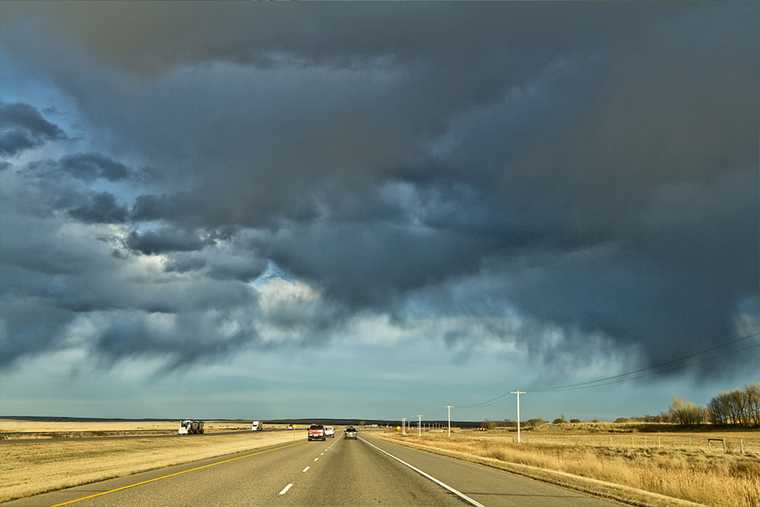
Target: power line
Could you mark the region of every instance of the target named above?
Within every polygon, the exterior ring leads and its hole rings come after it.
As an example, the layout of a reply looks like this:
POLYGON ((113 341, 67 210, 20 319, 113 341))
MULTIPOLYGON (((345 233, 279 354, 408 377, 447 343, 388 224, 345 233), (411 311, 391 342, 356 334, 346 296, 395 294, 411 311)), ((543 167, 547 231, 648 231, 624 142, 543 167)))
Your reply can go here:
MULTIPOLYGON (((674 370, 681 366, 681 364, 674 364, 669 366, 658 369, 654 371, 650 371, 642 372, 638 374, 629 376, 624 378, 611 380, 590 385, 583 386, 575 388, 559 389, 551 392, 571 392, 600 387, 604 387, 614 385, 618 385, 631 380, 639 380, 666 372, 674 370)), ((735 352, 753 349, 760 347, 760 343, 758 343, 735 349, 735 352)), ((551 391, 542 391, 546 393, 551 391)))
POLYGON ((715 352, 755 338, 760 337, 760 332, 755 332, 729 341, 676 358, 649 366, 606 377, 602 377, 587 381, 562 385, 554 385, 543 388, 532 389, 532 392, 548 392, 588 387, 592 387, 596 384, 616 380, 635 378, 638 374, 648 372, 658 373, 661 371, 667 371, 679 366, 683 363, 708 353, 715 352))
MULTIPOLYGON (((621 384, 628 381, 642 379, 655 374, 660 374, 677 368, 689 361, 709 353, 718 353, 728 348, 760 336, 760 331, 737 337, 732 340, 663 362, 609 376, 601 377, 586 381, 561 385, 553 385, 531 389, 532 393, 570 392, 621 384)), ((458 408, 465 409, 476 408, 488 406, 509 396, 511 392, 505 392, 486 400, 470 404, 458 404, 458 408)), ((737 349, 744 350, 759 347, 760 343, 737 349)))
POLYGON ((490 405, 496 401, 506 398, 511 393, 507 392, 508 393, 503 393, 493 398, 480 402, 468 405, 457 405, 457 408, 466 409, 476 408, 478 407, 490 405))

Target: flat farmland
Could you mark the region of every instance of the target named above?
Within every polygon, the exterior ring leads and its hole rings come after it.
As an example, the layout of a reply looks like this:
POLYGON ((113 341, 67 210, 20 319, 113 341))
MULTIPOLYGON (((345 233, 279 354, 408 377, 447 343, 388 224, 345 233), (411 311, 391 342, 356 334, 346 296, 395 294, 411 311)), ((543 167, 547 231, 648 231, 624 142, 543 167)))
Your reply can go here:
MULTIPOLYGON (((123 436, 149 436, 172 435, 177 433, 179 421, 73 421, 0 419, 0 440, 78 438, 118 437, 123 436)), ((250 421, 212 421, 205 421, 204 431, 211 434, 218 433, 246 431, 250 430, 250 421)), ((266 430, 286 430, 286 425, 266 425, 266 430)))
MULTIPOLYGON (((559 428, 532 430, 523 431, 521 438, 524 443, 542 444, 571 447, 657 448, 674 448, 686 450, 702 450, 718 454, 725 452, 740 454, 743 448, 745 456, 755 454, 760 458, 760 431, 745 430, 685 431, 670 429, 670 425, 664 425, 662 431, 641 431, 635 427, 627 428, 622 425, 610 430, 590 431, 586 429, 559 428)), ((516 442, 516 430, 498 430, 476 431, 469 430, 459 433, 472 435, 484 439, 507 439, 516 442)))

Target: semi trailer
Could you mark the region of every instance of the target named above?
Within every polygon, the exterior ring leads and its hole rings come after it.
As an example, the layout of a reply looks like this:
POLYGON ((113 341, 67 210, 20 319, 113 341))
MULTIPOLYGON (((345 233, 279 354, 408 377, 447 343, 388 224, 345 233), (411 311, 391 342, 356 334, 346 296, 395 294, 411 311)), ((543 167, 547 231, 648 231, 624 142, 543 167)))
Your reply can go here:
POLYGON ((198 434, 204 434, 204 422, 197 420, 188 420, 190 419, 180 421, 178 432, 179 435, 198 434))

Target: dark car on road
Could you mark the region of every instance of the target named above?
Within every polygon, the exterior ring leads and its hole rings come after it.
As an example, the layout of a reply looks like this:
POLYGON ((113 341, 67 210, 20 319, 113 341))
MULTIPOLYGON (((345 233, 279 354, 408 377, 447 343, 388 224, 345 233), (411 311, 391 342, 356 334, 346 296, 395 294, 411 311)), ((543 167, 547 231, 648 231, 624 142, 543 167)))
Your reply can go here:
POLYGON ((345 438, 350 439, 357 439, 357 431, 354 427, 350 426, 345 430, 345 438))
POLYGON ((326 436, 324 426, 320 424, 312 424, 309 428, 307 437, 309 441, 315 440, 319 440, 326 441, 326 436))

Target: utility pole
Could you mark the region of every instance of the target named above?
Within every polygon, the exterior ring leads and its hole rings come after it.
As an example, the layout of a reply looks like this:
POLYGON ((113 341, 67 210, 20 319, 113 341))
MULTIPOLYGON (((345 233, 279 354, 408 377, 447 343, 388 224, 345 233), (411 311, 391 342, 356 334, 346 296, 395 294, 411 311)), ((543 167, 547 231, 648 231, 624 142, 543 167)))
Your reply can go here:
POLYGON ((406 417, 402 417, 402 434, 405 435, 406 435, 406 417))
POLYGON ((517 444, 521 443, 520 420, 520 394, 526 394, 526 392, 520 392, 519 389, 509 394, 515 394, 517 401, 517 444))
POLYGON ((418 413, 418 437, 421 437, 421 419, 422 415, 419 415, 418 413))
POLYGON ((451 405, 447 405, 448 419, 448 435, 449 439, 451 435, 451 411, 452 407, 451 405))

